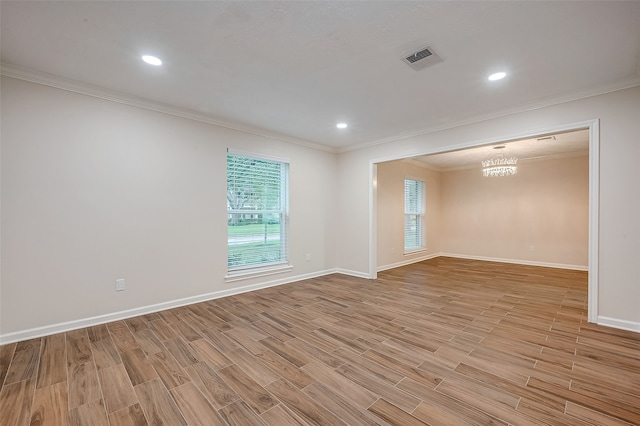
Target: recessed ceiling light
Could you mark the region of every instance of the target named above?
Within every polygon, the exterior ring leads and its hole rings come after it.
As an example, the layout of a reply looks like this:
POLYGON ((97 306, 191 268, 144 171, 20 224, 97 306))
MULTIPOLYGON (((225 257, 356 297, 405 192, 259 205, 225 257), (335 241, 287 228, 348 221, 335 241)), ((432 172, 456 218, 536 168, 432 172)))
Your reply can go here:
POLYGON ((488 80, 493 81, 501 80, 502 79, 506 77, 506 73, 504 72, 496 72, 498 73, 491 74, 488 78, 488 80))
POLYGON ((348 124, 343 122, 339 123, 337 123, 336 126, 338 129, 344 129, 348 127, 348 124))
POLYGON ((142 58, 142 60, 148 64, 156 66, 158 66, 162 65, 162 60, 154 56, 148 55, 143 55, 142 58))

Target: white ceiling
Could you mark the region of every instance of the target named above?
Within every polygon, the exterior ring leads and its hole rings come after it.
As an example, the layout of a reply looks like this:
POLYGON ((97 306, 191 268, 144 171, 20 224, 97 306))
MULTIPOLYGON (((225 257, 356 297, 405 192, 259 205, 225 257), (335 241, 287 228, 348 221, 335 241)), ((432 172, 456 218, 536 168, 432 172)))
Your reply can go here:
POLYGON ((502 153, 506 157, 517 157, 519 162, 537 160, 543 158, 548 159, 589 154, 589 131, 585 129, 570 132, 541 135, 535 138, 496 143, 485 146, 416 157, 411 160, 416 161, 418 165, 439 171, 446 171, 473 168, 481 169, 481 162, 502 153), (502 146, 504 149, 493 149, 502 146))
POLYGON ((640 1, 515 1, 427 2, 409 1, 305 2, 239 1, 191 2, 185 1, 119 2, 1 1, 1 56, 3 74, 50 81, 56 79, 72 84, 169 107, 234 127, 340 151, 416 133, 425 132, 640 84, 640 1), (429 45, 443 60, 418 72, 401 60, 405 55, 429 45), (141 54, 155 54, 165 62, 159 69, 141 62, 141 54), (499 70, 508 72, 508 78, 491 84, 486 75, 499 70), (345 131, 334 128, 337 121, 347 121, 350 126, 345 131))

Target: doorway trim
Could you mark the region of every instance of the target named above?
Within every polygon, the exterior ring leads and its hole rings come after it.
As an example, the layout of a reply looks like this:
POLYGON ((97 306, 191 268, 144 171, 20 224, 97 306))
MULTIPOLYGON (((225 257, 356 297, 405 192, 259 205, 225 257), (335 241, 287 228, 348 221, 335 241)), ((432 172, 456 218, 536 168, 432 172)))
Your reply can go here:
POLYGON ((599 154, 599 118, 585 121, 556 126, 534 131, 530 131, 517 134, 477 141, 472 141, 451 146, 429 149, 421 153, 370 160, 369 165, 369 265, 369 279, 377 279, 377 165, 382 162, 406 159, 423 155, 427 155, 506 142, 512 140, 533 138, 552 133, 558 133, 588 129, 589 135, 589 194, 588 269, 588 322, 597 323, 598 316, 599 272, 599 154))

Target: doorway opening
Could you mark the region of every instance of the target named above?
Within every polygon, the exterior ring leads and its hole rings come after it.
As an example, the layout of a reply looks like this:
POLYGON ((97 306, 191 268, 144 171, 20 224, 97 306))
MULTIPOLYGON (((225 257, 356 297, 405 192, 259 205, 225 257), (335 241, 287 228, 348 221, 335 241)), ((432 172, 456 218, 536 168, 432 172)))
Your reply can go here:
MULTIPOLYGON (((508 146, 520 142, 524 144, 528 143, 532 151, 527 154, 528 158, 550 156, 549 158, 562 157, 563 153, 556 149, 556 153, 541 151, 535 152, 535 141, 543 142, 550 135, 581 134, 588 137, 588 150, 582 155, 588 155, 588 234, 587 266, 588 276, 588 322, 597 322, 598 314, 598 251, 599 159, 599 120, 592 120, 585 122, 575 123, 546 129, 539 131, 525 133, 492 139, 465 143, 445 148, 427 150, 419 155, 380 159, 370 162, 370 193, 369 218, 370 228, 369 277, 375 279, 379 270, 378 231, 378 219, 379 213, 384 213, 378 211, 378 168, 387 165, 383 163, 399 160, 409 160, 415 163, 423 156, 432 156, 440 161, 450 161, 457 156, 450 153, 462 153, 463 157, 471 158, 474 163, 480 165, 473 151, 487 153, 493 145, 503 144, 508 146)), ((585 149, 584 145, 580 148, 576 145, 572 148, 567 148, 564 156, 579 155, 568 151, 572 149, 585 149)), ((432 253, 425 253, 429 256, 446 255, 446 252, 432 253)), ((412 263, 423 259, 414 258, 408 260, 404 263, 412 263)))

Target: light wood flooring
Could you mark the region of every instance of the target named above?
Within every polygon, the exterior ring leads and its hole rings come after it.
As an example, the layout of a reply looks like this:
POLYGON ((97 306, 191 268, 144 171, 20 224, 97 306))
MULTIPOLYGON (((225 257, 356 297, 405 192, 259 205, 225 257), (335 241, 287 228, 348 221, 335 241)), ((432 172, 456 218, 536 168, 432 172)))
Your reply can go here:
POLYGON ((640 425, 640 335, 587 323, 587 275, 581 272, 447 258, 443 257, 380 273, 377 280, 360 279, 336 274, 0 347, 0 425, 8 425, 344 425, 543 425, 640 425))

